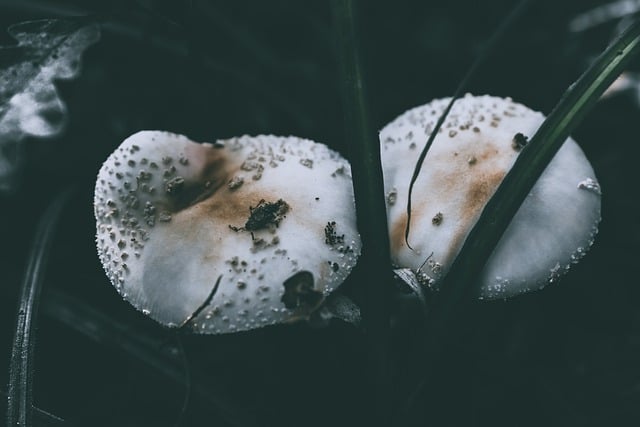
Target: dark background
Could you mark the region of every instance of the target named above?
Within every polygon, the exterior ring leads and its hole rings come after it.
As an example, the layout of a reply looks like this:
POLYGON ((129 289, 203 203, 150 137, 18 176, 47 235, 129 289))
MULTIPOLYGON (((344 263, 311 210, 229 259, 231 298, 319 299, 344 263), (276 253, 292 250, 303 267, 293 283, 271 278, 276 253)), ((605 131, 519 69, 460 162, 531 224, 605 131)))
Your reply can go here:
MULTIPOLYGON (((182 416, 184 425, 336 426, 361 425, 374 412, 367 388, 364 339, 356 328, 336 321, 323 330, 301 325, 273 327, 230 336, 183 336, 181 341, 128 306, 109 284, 95 255, 92 198, 95 176, 103 160, 127 136, 141 129, 163 129, 185 134, 196 140, 207 141, 245 134, 297 135, 319 141, 346 153, 329 2, 284 0, 260 1, 62 1, 0 0, 0 29, 23 20, 93 14, 107 17, 100 41, 86 52, 80 78, 57 84, 70 112, 67 130, 54 140, 25 140, 26 160, 21 187, 14 195, 0 197, 0 384, 5 392, 19 287, 39 215, 60 190, 74 183, 77 191, 64 211, 49 260, 41 303, 35 365, 35 403, 77 426, 171 426, 178 421, 185 396, 187 358, 191 383, 189 404, 182 416)), ((602 221, 596 242, 586 258, 557 285, 507 301, 474 303, 459 319, 465 327, 448 337, 446 354, 434 369, 438 374, 409 411, 409 425, 456 426, 640 426, 640 291, 637 271, 640 240, 638 92, 630 91, 599 103, 573 135, 593 164, 603 189, 602 221)), ((515 1, 361 1, 359 30, 373 122, 378 130, 404 110, 450 94, 515 1)), ((580 32, 569 31, 570 20, 604 1, 540 1, 533 5, 470 82, 469 92, 510 97, 546 114, 615 34, 617 20, 580 32)), ((395 324, 392 351, 395 381, 389 406, 400 408, 421 375, 420 326, 411 316, 400 316, 395 324)), ((346 290, 367 285, 350 280, 344 286, 346 290)), ((0 44, 13 44, 10 37, 2 33, 0 44)))

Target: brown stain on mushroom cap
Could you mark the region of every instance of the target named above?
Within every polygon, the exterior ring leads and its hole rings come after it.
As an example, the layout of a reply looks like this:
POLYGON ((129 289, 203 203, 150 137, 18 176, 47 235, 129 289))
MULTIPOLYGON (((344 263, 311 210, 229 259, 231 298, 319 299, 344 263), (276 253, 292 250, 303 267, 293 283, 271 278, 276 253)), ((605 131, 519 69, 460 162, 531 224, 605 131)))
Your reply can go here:
MULTIPOLYGON (((407 213, 403 212, 398 219, 394 221, 390 228, 390 243, 392 251, 397 251, 406 246, 405 239, 405 232, 407 224, 407 213)), ((411 209, 412 225, 416 222, 416 218, 420 218, 427 214, 426 212, 427 202, 421 202, 423 203, 413 204, 411 209)), ((411 240, 411 236, 409 236, 409 240, 411 240)))
POLYGON ((495 170, 481 175, 478 179, 471 182, 466 195, 463 209, 461 210, 461 217, 468 221, 477 216, 478 214, 484 207, 499 185, 506 174, 506 171, 502 170, 495 170))
POLYGON ((261 188, 256 189, 244 188, 235 192, 217 191, 210 194, 204 199, 184 210, 192 212, 189 216, 197 217, 195 216, 215 217, 217 222, 234 227, 242 228, 249 217, 251 212, 250 208, 258 205, 261 200, 272 201, 278 200, 278 196, 275 192, 271 192, 261 188))
POLYGON ((171 197, 173 203, 167 207, 171 213, 176 214, 174 221, 180 218, 190 221, 197 221, 215 218, 215 222, 236 227, 242 227, 245 222, 239 220, 248 218, 250 214, 250 208, 258 205, 261 200, 272 201, 278 200, 278 196, 262 188, 256 188, 252 186, 244 186, 234 191, 227 191, 227 183, 232 177, 241 172, 241 162, 234 158, 228 148, 217 148, 201 146, 188 148, 189 158, 195 158, 198 165, 198 171, 194 177, 185 181, 183 188, 171 197))
POLYGON ((461 222, 462 226, 458 227, 454 233, 448 250, 444 255, 444 259, 453 259, 457 254, 461 248, 468 234, 480 215, 483 209, 502 181, 507 171, 503 170, 495 170, 483 174, 476 180, 472 182, 465 195, 463 208, 460 212, 461 222))
MULTIPOLYGON (((433 209, 440 211, 456 224, 449 249, 446 254, 439 254, 447 260, 456 255, 468 233, 486 204, 508 171, 504 159, 505 154, 510 159, 515 158, 510 147, 511 141, 487 141, 480 138, 476 143, 459 145, 450 142, 444 149, 436 149, 429 153, 423 166, 424 171, 430 176, 414 188, 412 212, 412 227, 426 217, 432 224, 433 209), (466 160, 472 156, 477 160, 471 164, 466 160)), ((391 224, 390 231, 392 250, 396 251, 406 246, 404 238, 407 221, 407 216, 404 212, 391 224)))

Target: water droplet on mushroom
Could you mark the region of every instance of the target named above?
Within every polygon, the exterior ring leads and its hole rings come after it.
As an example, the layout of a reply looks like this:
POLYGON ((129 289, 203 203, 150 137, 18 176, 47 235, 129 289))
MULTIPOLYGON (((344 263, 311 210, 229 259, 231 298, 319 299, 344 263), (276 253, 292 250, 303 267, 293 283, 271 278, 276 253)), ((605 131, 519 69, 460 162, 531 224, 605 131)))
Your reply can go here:
POLYGON ((601 190, 600 186, 598 182, 591 178, 586 178, 578 184, 577 188, 586 190, 591 191, 598 195, 601 195, 601 190))

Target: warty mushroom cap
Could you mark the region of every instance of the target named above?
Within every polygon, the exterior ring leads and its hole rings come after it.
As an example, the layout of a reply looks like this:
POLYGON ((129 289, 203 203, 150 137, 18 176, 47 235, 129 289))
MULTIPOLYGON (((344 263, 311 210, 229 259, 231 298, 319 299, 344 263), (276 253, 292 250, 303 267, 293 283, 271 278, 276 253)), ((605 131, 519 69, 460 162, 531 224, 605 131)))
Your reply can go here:
POLYGON ((325 145, 294 137, 244 136, 210 144, 193 142, 184 136, 161 131, 141 131, 126 139, 105 162, 98 174, 94 202, 99 257, 110 280, 124 298, 137 308, 157 321, 171 327, 187 326, 198 333, 228 333, 307 318, 330 292, 343 282, 356 262, 361 246, 356 226, 353 192, 348 162, 325 145))
MULTIPOLYGON (((439 99, 406 112, 384 127, 380 133, 381 150, 393 263, 400 267, 412 269, 422 281, 435 287, 448 270, 485 205, 515 161, 520 150, 544 120, 543 115, 511 100, 496 97, 467 95, 456 102, 429 150, 413 190, 411 224, 409 242, 414 251, 406 246, 404 235, 407 220, 406 209, 409 184, 416 161, 438 119, 451 98, 439 99)), ((600 216, 600 189, 593 170, 581 149, 572 139, 568 138, 533 188, 499 242, 478 280, 478 296, 489 299, 505 298, 542 287, 556 280, 584 255, 593 242, 600 216)))

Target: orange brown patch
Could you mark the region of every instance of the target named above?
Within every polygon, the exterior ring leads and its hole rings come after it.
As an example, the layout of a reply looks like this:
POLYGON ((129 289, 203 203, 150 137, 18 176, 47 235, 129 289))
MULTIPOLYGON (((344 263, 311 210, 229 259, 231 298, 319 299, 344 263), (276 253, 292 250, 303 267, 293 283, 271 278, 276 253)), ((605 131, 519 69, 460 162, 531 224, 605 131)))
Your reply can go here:
POLYGON ((470 220, 478 215, 482 210, 504 177, 507 172, 500 170, 496 170, 484 174, 478 179, 471 182, 465 198, 461 214, 465 220, 470 220))
POLYGON ((407 213, 402 213, 399 219, 394 222, 391 226, 390 235, 390 242, 392 251, 397 251, 405 245, 405 231, 407 223, 407 213))

